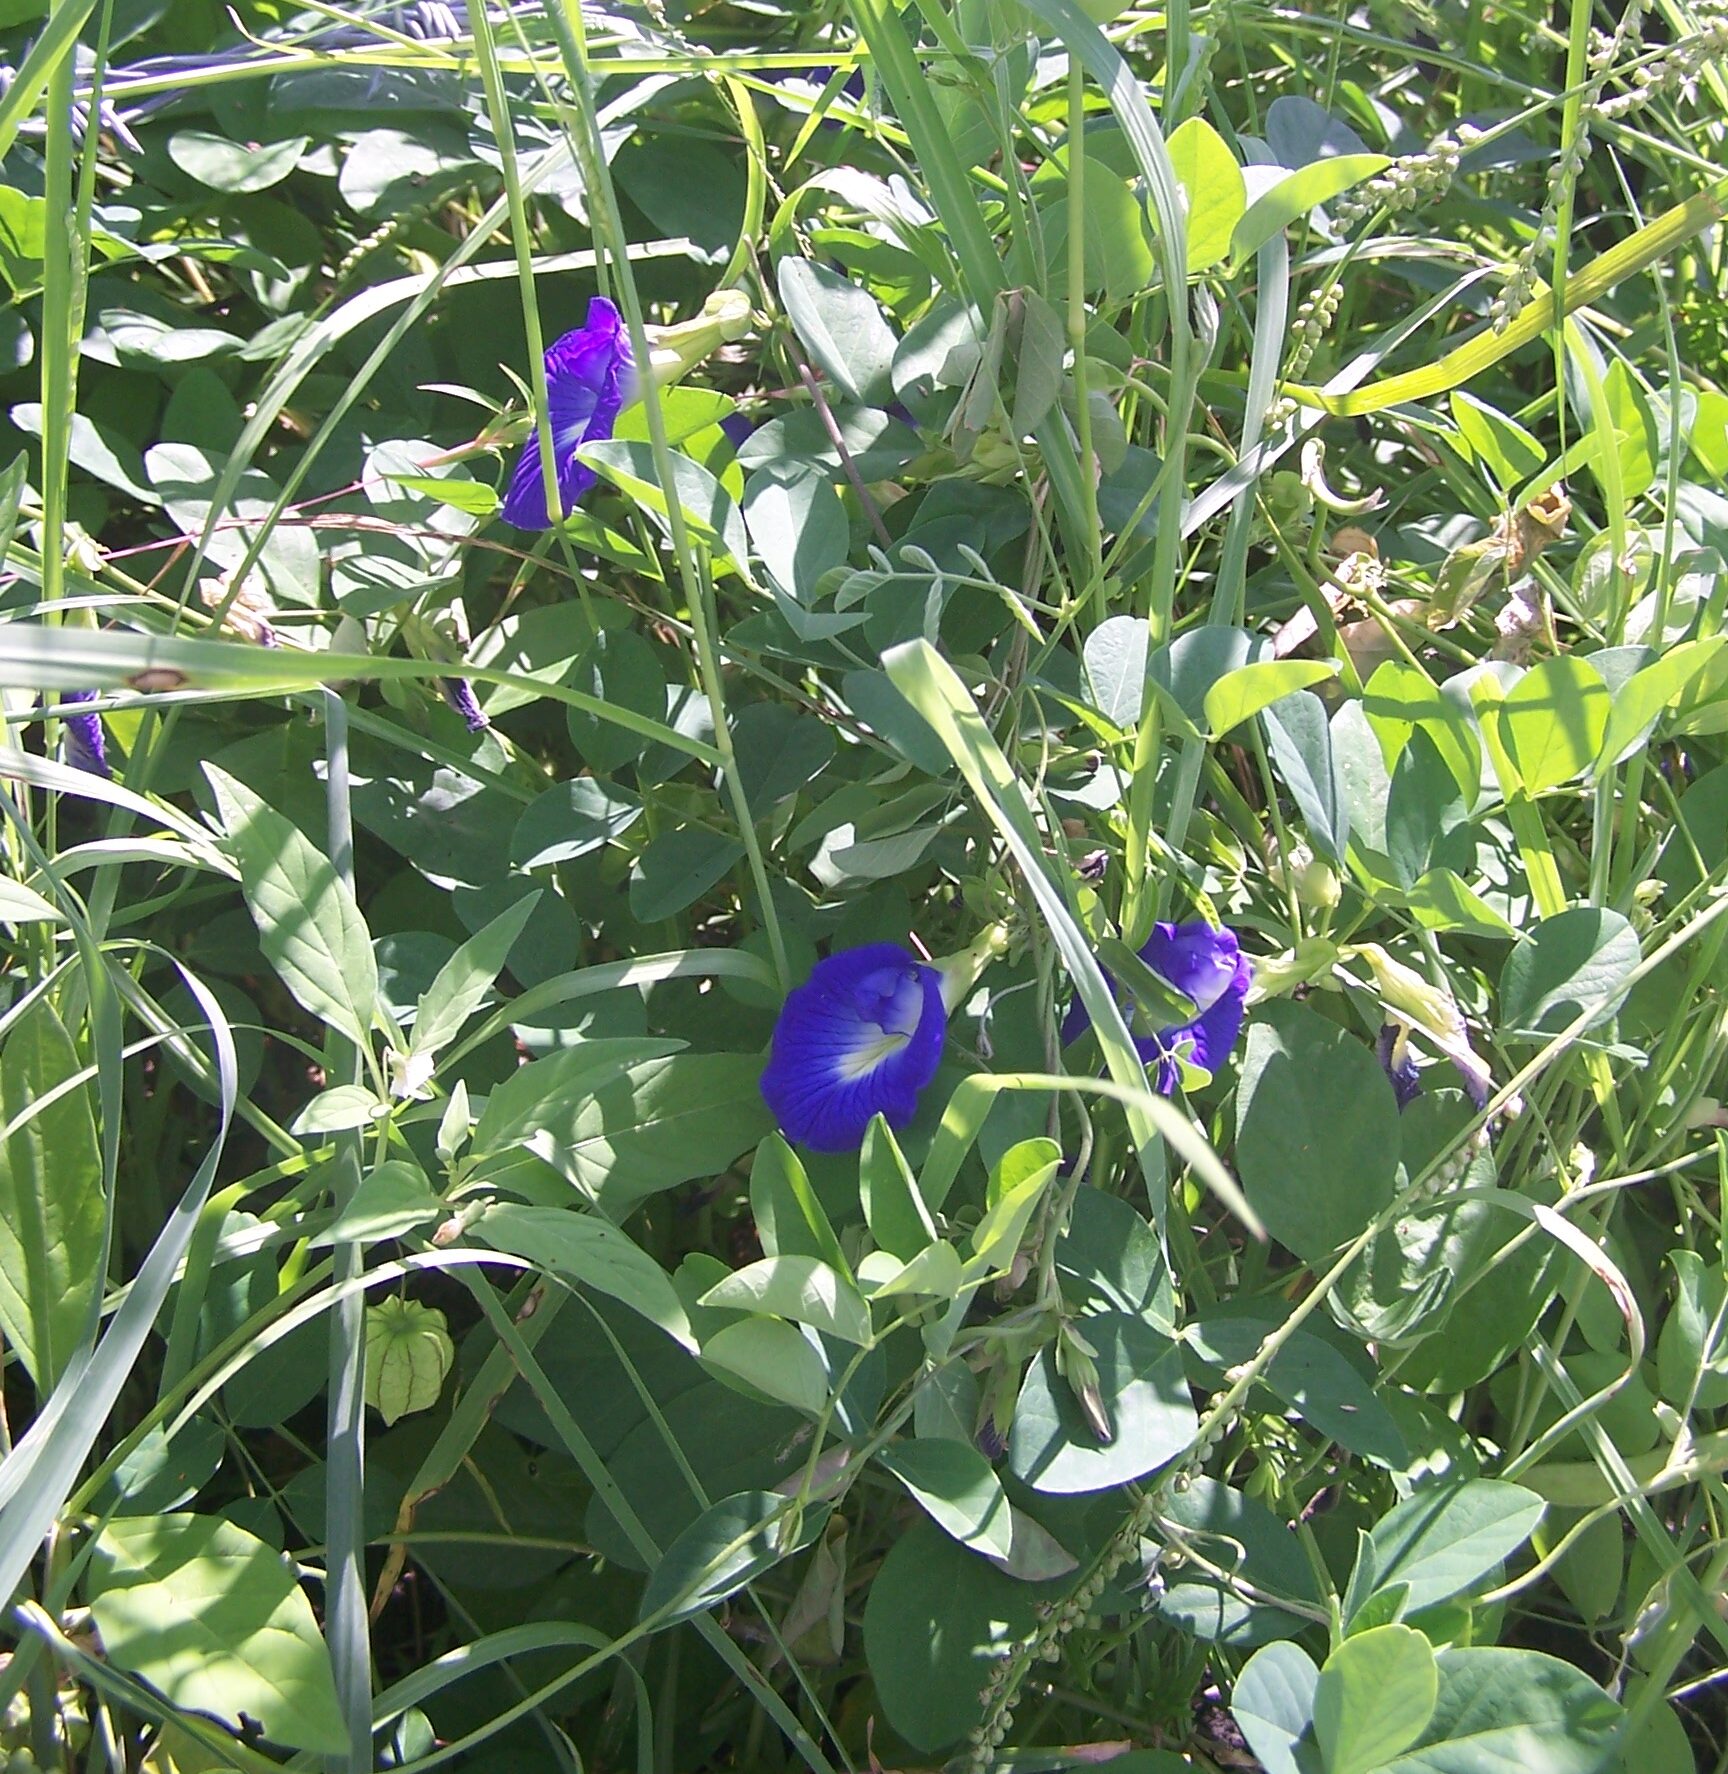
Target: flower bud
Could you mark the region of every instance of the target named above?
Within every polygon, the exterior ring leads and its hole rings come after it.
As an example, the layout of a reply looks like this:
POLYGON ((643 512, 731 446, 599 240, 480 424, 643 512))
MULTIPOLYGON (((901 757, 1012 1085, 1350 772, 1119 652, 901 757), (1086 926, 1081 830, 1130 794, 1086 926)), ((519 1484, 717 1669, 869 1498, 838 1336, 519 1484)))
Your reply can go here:
POLYGON ((1331 911, 1339 904, 1342 892, 1341 884, 1335 871, 1306 844, 1297 844, 1290 851, 1284 862, 1286 877, 1299 902, 1313 909, 1331 911))
POLYGON ((672 385, 715 352, 721 345, 742 337, 751 327, 751 311, 748 299, 741 290, 729 289, 711 293, 697 318, 671 326, 644 328, 650 347, 649 378, 657 389, 672 385))

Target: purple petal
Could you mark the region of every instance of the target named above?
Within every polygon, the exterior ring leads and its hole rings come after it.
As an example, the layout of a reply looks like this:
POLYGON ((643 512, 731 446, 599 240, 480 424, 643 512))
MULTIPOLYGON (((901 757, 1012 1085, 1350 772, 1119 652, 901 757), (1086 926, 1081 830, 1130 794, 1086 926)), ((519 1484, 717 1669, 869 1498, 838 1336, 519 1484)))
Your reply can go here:
POLYGON ((1377 1050, 1380 1061, 1394 1090, 1397 1105, 1401 1111, 1422 1092, 1423 1088, 1419 1071, 1409 1050, 1407 1032, 1397 1024, 1389 1023, 1382 1026, 1377 1041, 1377 1050))
POLYGON ((468 731, 477 733, 488 728, 491 722, 479 705, 470 681, 462 677, 447 677, 438 679, 438 687, 445 703, 463 719, 468 731))
POLYGON ((761 1080, 762 1095, 788 1137, 821 1151, 856 1150, 873 1115, 883 1113, 892 1127, 904 1126, 916 1111, 918 1096, 934 1074, 940 1059, 946 1022, 939 974, 895 944, 873 944, 842 951, 818 963, 808 980, 788 996, 775 1027, 770 1060, 761 1080))
MULTIPOLYGON (((586 442, 609 439, 632 384, 631 348, 617 309, 608 299, 596 296, 591 300, 585 325, 560 337, 544 354, 552 447, 563 516, 568 516, 597 478, 593 470, 578 460, 575 452, 586 442)), ((505 520, 522 529, 543 530, 551 527, 540 459, 540 427, 535 428, 518 458, 501 509, 505 520)))
POLYGON ((1251 966, 1239 953, 1230 978, 1218 999, 1180 1033, 1193 1037, 1192 1063, 1214 1074, 1220 1070, 1239 1037, 1245 1014, 1245 999, 1251 983, 1251 966))
MULTIPOLYGON (((63 705, 61 714, 66 761, 73 767, 104 778, 112 778, 112 770, 106 755, 105 738, 100 715, 95 713, 66 713, 63 705)), ((72 704, 94 700, 96 695, 94 690, 67 692, 65 703, 72 704)))
POLYGON ((1182 924, 1158 923, 1139 955, 1159 977, 1191 999, 1202 1013, 1231 989, 1241 961, 1239 943, 1233 932, 1198 921, 1182 924))
MULTIPOLYGON (((1193 1020, 1136 1037, 1134 1045, 1143 1062, 1158 1069, 1153 1085, 1161 1094, 1174 1094, 1182 1075, 1175 1057, 1179 1053, 1194 1065, 1216 1075, 1240 1036, 1252 973, 1234 932, 1197 921, 1179 925, 1160 922, 1140 952, 1141 959, 1162 979, 1196 1003, 1199 1012, 1193 1020)), ((1083 1005, 1077 997, 1061 1027, 1063 1044, 1072 1041, 1091 1024, 1083 1005)))

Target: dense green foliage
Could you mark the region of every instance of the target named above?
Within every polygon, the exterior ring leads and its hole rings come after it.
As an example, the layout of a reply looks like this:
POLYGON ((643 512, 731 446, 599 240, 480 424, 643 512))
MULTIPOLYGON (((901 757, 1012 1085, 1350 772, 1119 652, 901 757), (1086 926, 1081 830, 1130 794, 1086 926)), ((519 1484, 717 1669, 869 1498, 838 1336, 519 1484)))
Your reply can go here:
POLYGON ((1728 20, 1718 0, 1510 8, 945 0, 353 10, 175 0, 18 0, 0 109, 0 685, 0 1405, 0 1764, 45 1770, 1114 1768, 1125 1774, 1261 1765, 1272 1774, 1664 1774, 1728 1767, 1725 953, 1728 901, 1728 20), (913 1116, 834 1153, 783 1138, 758 1087, 786 997, 824 956, 890 943, 943 967, 947 1039, 913 1116), (543 354, 601 294, 615 301, 644 392, 579 458, 599 479, 555 530, 504 523, 500 497, 549 389, 543 354), (1226 1054, 1144 1064, 1147 1032, 1194 1028, 1218 998, 1136 959, 1167 923, 1229 929, 1253 968, 1245 1028, 1226 1054))

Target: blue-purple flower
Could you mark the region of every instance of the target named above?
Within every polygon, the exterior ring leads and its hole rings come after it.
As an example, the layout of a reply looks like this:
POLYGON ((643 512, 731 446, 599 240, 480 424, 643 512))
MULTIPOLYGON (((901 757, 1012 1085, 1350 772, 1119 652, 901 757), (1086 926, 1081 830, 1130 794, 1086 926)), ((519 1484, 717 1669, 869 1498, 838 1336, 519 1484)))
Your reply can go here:
POLYGON ((455 713, 461 717, 470 733, 482 732, 490 727, 490 721, 478 702, 471 684, 467 677, 439 677, 437 685, 444 702, 455 713))
POLYGON ((843 950, 817 963, 808 981, 789 994, 775 1027, 770 1060, 760 1082, 763 1096, 786 1136, 822 1152, 858 1149, 873 1115, 881 1112, 896 1129, 912 1119, 920 1093, 937 1070, 944 1039, 946 1015, 940 973, 896 944, 880 943, 843 950))
MULTIPOLYGON (((578 459, 576 452, 584 442, 609 439, 620 411, 634 393, 634 372, 629 338, 617 308, 607 298, 592 297, 585 325, 562 336, 546 350, 545 365, 550 428, 562 517, 569 515, 597 478, 594 471, 578 459)), ((551 527, 540 455, 539 428, 529 438, 516 464, 501 509, 505 520, 525 530, 544 530, 551 527)))
POLYGON ((68 705, 93 701, 98 693, 93 690, 68 691, 59 712, 62 721, 66 762, 73 767, 106 778, 111 778, 112 770, 107 758, 104 734, 100 715, 94 712, 68 712, 68 705))
MULTIPOLYGON (((1218 1071, 1240 1035, 1252 968, 1232 931, 1196 921, 1183 924, 1158 922, 1139 956, 1156 975, 1196 1004, 1196 1015, 1185 1023, 1143 1032, 1131 1027, 1137 1052, 1148 1067, 1156 1063, 1155 1087, 1161 1094, 1174 1094, 1182 1077, 1182 1061, 1212 1074, 1218 1071)), ((1074 1040, 1091 1022, 1083 1006, 1077 999, 1063 1026, 1063 1041, 1074 1040)))
POLYGON ((1402 1023, 1388 1022, 1382 1026, 1377 1041, 1377 1051, 1380 1062, 1394 1091, 1397 1106, 1401 1111, 1422 1094, 1423 1088, 1420 1072, 1410 1051, 1408 1027, 1402 1023))

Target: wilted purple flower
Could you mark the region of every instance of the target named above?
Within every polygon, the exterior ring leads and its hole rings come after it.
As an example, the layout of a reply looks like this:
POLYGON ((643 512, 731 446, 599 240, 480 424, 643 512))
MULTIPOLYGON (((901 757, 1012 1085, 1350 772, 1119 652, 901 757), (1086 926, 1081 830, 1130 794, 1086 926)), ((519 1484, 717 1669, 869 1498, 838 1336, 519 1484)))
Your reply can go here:
POLYGON ((104 734, 100 715, 94 712, 76 713, 65 712, 68 705, 93 701, 98 693, 93 690, 68 691, 59 712, 63 723, 65 758, 72 767, 106 778, 112 778, 112 770, 107 758, 104 734))
MULTIPOLYGON (((576 452, 585 442, 610 439, 619 412, 633 392, 634 372, 629 340, 618 310, 608 298, 592 297, 585 325, 562 336, 546 350, 545 365, 550 427, 562 517, 569 515, 596 479, 595 471, 578 460, 576 452)), ((501 510, 506 521, 526 530, 544 530, 553 526, 546 501, 540 453, 540 431, 536 427, 517 461, 501 510)))
POLYGON ((843 950, 817 963, 808 981, 789 994, 775 1027, 770 1061, 761 1079, 762 1094, 787 1137, 824 1152, 857 1149, 874 1114, 882 1113, 892 1127, 902 1126, 915 1114, 918 1095, 935 1073, 943 1045, 946 1017, 940 973, 895 944, 881 943, 843 950))
POLYGON ((719 422, 721 430, 735 450, 741 449, 757 429, 755 423, 744 414, 737 412, 726 414, 719 422))
POLYGON ((1401 1023, 1386 1023, 1381 1028, 1377 1042, 1378 1057, 1393 1088, 1400 1111, 1423 1092, 1420 1074, 1409 1048, 1409 1029, 1401 1023))
POLYGON ((490 720, 479 705, 469 679, 461 677, 444 677, 437 680, 439 691, 446 704, 463 719, 469 732, 477 733, 490 727, 490 720))
MULTIPOLYGON (((1251 967, 1232 931, 1196 921, 1183 924, 1158 922, 1139 956, 1156 975, 1194 1002, 1198 1014, 1186 1023, 1135 1035, 1134 1046, 1147 1065, 1157 1064, 1155 1087, 1161 1094, 1174 1094, 1182 1076, 1179 1057, 1212 1074, 1219 1070, 1240 1034, 1251 977, 1251 967)), ((1091 1023, 1082 1003, 1077 999, 1063 1025, 1063 1042, 1074 1040, 1091 1023)))

